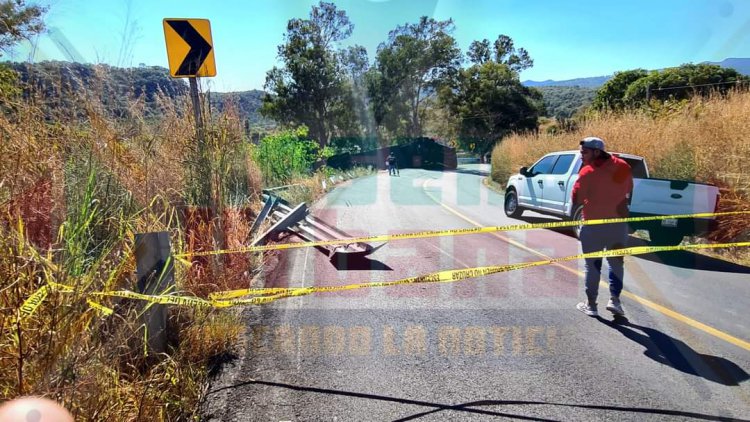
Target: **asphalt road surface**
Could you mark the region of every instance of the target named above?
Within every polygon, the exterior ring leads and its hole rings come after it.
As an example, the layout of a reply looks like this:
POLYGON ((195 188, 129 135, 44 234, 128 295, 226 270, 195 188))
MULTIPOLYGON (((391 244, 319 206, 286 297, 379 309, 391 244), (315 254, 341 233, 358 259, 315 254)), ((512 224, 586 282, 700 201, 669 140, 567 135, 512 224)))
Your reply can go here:
MULTIPOLYGON (((627 257, 623 303, 628 319, 615 321, 604 308, 609 295, 605 285, 600 285, 599 318, 591 318, 574 309, 583 296, 583 262, 574 261, 447 283, 417 284, 303 296, 243 310, 248 329, 238 357, 223 367, 208 391, 204 420, 238 421, 525 420, 717 420, 750 419, 750 318, 746 316, 750 298, 750 269, 693 253, 673 252, 627 257)), ((385 172, 343 183, 314 206, 314 214, 354 236, 388 234, 549 221, 555 219, 527 212, 521 221, 504 217, 502 196, 485 188, 481 182, 488 169, 481 165, 465 165, 450 173, 406 168, 395 178, 385 172)), ((579 242, 565 231, 536 230, 390 241, 364 260, 332 262, 314 247, 278 252, 279 264, 264 280, 265 286, 319 286, 393 280, 445 270, 524 262, 579 254, 579 242)), ((645 242, 631 238, 632 246, 645 242)))

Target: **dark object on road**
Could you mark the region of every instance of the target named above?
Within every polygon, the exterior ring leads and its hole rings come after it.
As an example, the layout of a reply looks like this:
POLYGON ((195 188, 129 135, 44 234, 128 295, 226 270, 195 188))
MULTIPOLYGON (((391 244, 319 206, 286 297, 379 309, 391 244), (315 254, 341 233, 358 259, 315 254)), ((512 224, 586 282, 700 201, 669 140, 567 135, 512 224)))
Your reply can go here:
POLYGON ((395 145, 356 154, 345 153, 328 158, 327 165, 333 168, 345 170, 355 166, 372 166, 376 168, 384 168, 388 154, 395 154, 397 168, 421 168, 441 170, 449 170, 456 169, 458 161, 455 149, 441 144, 430 138, 417 138, 411 142, 399 145, 395 145))

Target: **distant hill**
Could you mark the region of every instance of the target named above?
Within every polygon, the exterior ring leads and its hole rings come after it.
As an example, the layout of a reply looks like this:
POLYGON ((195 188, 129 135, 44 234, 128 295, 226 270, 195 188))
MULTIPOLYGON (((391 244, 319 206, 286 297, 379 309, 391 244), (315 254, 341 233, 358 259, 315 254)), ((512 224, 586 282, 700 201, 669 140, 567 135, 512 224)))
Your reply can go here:
MULTIPOLYGON (((168 69, 156 66, 145 66, 134 68, 119 68, 101 64, 95 65, 56 61, 46 61, 34 64, 24 63, 7 63, 21 75, 21 79, 33 87, 35 95, 41 95, 53 110, 80 109, 68 95, 61 94, 61 91, 84 92, 97 96, 105 107, 116 116, 126 117, 131 110, 129 102, 136 98, 143 98, 147 116, 162 112, 156 97, 159 92, 172 99, 187 95, 188 87, 186 81, 169 78, 168 69)), ((558 81, 548 80, 539 82, 528 80, 523 82, 524 86, 537 87, 542 91, 548 117, 570 117, 577 110, 590 104, 596 92, 611 76, 596 76, 558 81)), ((274 121, 261 117, 259 110, 265 92, 258 90, 225 93, 211 92, 209 96, 212 112, 221 112, 231 104, 236 107, 240 117, 246 121, 246 128, 255 127, 268 128, 274 126, 274 121)), ((743 74, 750 76, 750 58, 728 58, 720 62, 704 62, 734 69, 743 74)))
POLYGON ((572 87, 576 86, 588 88, 597 88, 603 85, 612 76, 599 76, 595 77, 589 77, 558 81, 553 80, 537 81, 527 80, 522 82, 523 85, 531 87, 558 86, 572 87))
POLYGON ((167 69, 155 66, 132 68, 120 68, 102 64, 93 65, 61 61, 45 61, 38 63, 8 63, 20 76, 21 81, 26 84, 24 96, 33 96, 46 105, 50 114, 60 113, 70 115, 85 115, 77 96, 97 98, 108 112, 117 117, 127 117, 132 112, 130 103, 136 99, 142 99, 145 104, 145 115, 152 115, 161 111, 157 97, 159 93, 171 99, 186 95, 189 87, 184 81, 171 79, 167 69))
POLYGON ((727 68, 733 68, 743 75, 750 76, 750 58, 727 58, 720 62, 705 62, 703 63, 715 64, 727 68))
MULTIPOLYGON (((188 94, 189 88, 185 80, 170 78, 168 69, 156 66, 144 66, 132 68, 120 68, 102 64, 96 65, 62 61, 45 61, 37 63, 6 63, 19 74, 21 81, 27 84, 25 95, 36 95, 52 110, 58 110, 63 113, 78 110, 78 115, 82 112, 70 93, 85 94, 99 99, 109 113, 117 117, 127 117, 131 111, 131 102, 136 99, 142 99, 145 105, 144 110, 146 115, 156 115, 162 111, 157 96, 160 94, 170 99, 175 100, 188 94)), ((257 126, 270 127, 274 125, 273 121, 261 117, 258 111, 265 93, 258 90, 226 93, 209 93, 212 112, 221 112, 231 103, 235 105, 241 118, 247 121, 247 127, 257 126)))

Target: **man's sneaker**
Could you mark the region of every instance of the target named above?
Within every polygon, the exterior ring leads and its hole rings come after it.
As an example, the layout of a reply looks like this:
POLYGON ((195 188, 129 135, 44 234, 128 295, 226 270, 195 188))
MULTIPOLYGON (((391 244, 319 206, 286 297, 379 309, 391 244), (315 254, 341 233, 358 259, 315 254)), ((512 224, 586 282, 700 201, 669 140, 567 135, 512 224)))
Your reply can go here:
POLYGON ((598 313, 596 305, 591 305, 586 302, 581 302, 577 304, 576 308, 580 311, 584 313, 589 316, 595 317, 598 316, 598 313))
POLYGON ((606 309, 616 316, 624 316, 625 314, 620 301, 619 298, 611 298, 608 302, 606 309))

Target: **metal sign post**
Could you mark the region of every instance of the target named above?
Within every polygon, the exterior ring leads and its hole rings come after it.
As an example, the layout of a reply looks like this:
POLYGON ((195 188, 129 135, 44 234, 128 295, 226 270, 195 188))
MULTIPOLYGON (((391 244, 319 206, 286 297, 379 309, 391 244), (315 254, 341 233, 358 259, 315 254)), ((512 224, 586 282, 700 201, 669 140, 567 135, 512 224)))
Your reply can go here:
POLYGON ((190 90, 195 119, 197 140, 200 144, 204 143, 202 113, 197 81, 197 77, 212 77, 216 75, 216 68, 211 33, 210 22, 206 19, 165 18, 163 24, 171 77, 180 78, 185 77, 189 78, 190 90))
MULTIPOLYGON (((202 114, 201 100, 198 85, 197 77, 211 77, 216 76, 216 69, 210 22, 206 19, 164 18, 163 24, 170 74, 173 78, 189 78, 190 94, 194 113, 197 144, 196 155, 192 161, 194 182, 197 191, 194 195, 195 205, 210 207, 214 218, 221 215, 212 191, 211 181, 213 180, 211 167, 210 152, 206 143, 206 136, 202 114)), ((214 234, 214 240, 220 247, 224 244, 219 222, 214 234)))

